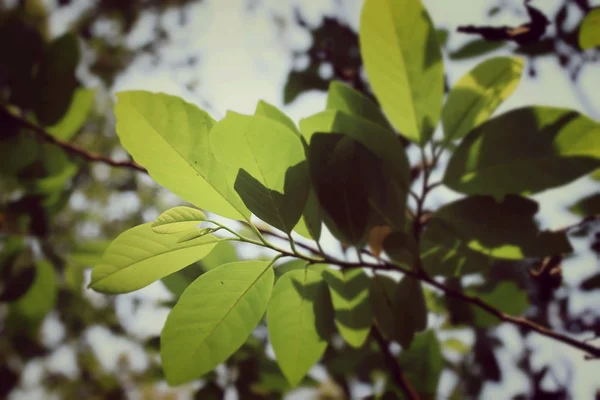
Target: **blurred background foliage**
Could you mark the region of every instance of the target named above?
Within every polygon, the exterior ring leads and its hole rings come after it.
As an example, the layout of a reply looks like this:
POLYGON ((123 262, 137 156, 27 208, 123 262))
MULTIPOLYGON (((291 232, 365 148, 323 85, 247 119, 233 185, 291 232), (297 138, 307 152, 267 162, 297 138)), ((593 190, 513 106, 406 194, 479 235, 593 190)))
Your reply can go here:
MULTIPOLYGON (((134 169, 90 162, 47 140, 22 123, 23 119, 44 128, 53 138, 120 161, 128 160, 114 132, 112 89, 118 77, 141 57, 149 58, 154 66, 166 62, 160 55, 174 43, 162 15, 175 15, 181 27, 190 23, 186 7, 199 0, 0 1, 0 398, 134 398, 155 399, 186 398, 209 399, 236 395, 242 399, 279 399, 291 390, 273 359, 263 323, 238 353, 200 382, 171 390, 164 384, 158 353, 160 327, 169 309, 186 286, 204 271, 239 257, 257 256, 224 242, 203 261, 164 279, 160 288, 139 296, 101 296, 86 289, 89 268, 98 261, 109 242, 125 229, 150 220, 180 200, 155 185, 147 175, 134 169), (51 35, 49 25, 51 16, 66 12, 73 15, 65 34, 51 35), (144 43, 132 45, 128 38, 138 24, 149 25, 144 43)), ((513 398, 567 398, 576 380, 569 360, 560 361, 566 372, 557 378, 548 364, 534 361, 536 349, 526 348, 515 358, 502 357, 504 338, 501 332, 467 305, 427 292, 428 305, 439 324, 440 337, 419 336, 410 351, 401 352, 400 361, 433 399, 443 372, 454 377, 446 380, 443 398, 472 398, 480 396, 487 384, 508 384, 506 370, 517 371, 531 389, 513 398), (452 332, 462 332, 462 338, 452 337, 452 332)), ((597 309, 573 312, 571 301, 582 292, 600 294, 600 234, 597 226, 588 225, 574 233, 594 254, 586 259, 593 264, 577 287, 565 287, 558 263, 530 274, 533 264, 507 263, 491 266, 489 282, 510 281, 508 285, 484 286, 450 278, 450 284, 487 294, 489 301, 511 302, 516 314, 526 310, 527 317, 541 324, 556 327, 571 334, 600 335, 600 314, 597 309)), ((337 15, 324 15, 317 23, 306 21, 303 7, 296 7, 292 21, 273 14, 272 25, 292 24, 309 36, 309 45, 280 55, 291 58, 291 68, 282 89, 283 104, 292 103, 307 91, 326 91, 331 80, 341 80, 372 97, 363 74, 356 30, 337 15)), ((585 66, 600 61, 599 50, 581 51, 577 40, 580 20, 593 7, 588 0, 565 0, 550 18, 555 28, 537 42, 523 46, 470 38, 457 48, 448 45, 455 28, 441 27, 436 31, 448 64, 487 55, 502 49, 526 58, 530 78, 536 78, 538 60, 554 58, 575 87, 585 66)), ((377 385, 386 368, 374 340, 358 351, 334 340, 316 371, 292 394, 296 398, 339 399, 377 389, 387 399, 397 395, 377 385)), ((200 84, 199 54, 190 54, 169 67, 191 70, 185 89, 193 92, 200 84)), ((493 24, 498 15, 525 15, 518 3, 491 0, 486 21, 493 24)), ((600 213, 598 194, 572 203, 572 213, 586 215, 600 213)), ((261 2, 248 0, 245 5, 250 14, 261 2)), ((413 180, 419 178, 419 165, 413 167, 413 180)), ((526 332, 511 332, 525 338, 526 332)))

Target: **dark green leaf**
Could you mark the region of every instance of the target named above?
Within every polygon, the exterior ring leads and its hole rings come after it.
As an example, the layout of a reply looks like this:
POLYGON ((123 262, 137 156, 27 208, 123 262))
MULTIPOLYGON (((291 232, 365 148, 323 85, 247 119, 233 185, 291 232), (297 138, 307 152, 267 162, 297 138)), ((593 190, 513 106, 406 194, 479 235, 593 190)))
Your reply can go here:
POLYGON ((589 216, 596 215, 600 214, 600 193, 596 193, 586 197, 580 200, 568 208, 570 211, 578 215, 585 216, 589 216))
POLYGON ((393 315, 395 323, 394 339, 398 341, 404 348, 409 348, 416 332, 422 331, 427 328, 427 310, 422 286, 418 280, 409 276, 405 275, 397 286, 397 291, 395 297, 396 311, 393 315))
POLYGON ((408 269, 413 268, 415 263, 418 252, 416 242, 412 236, 404 232, 391 232, 385 239, 383 243, 383 247, 386 253, 395 264, 408 269))
MULTIPOLYGON (((529 304, 527 292, 519 288, 514 282, 502 281, 491 292, 482 292, 474 290, 468 290, 467 293, 476 296, 486 303, 494 307, 507 314, 514 316, 520 316, 527 308, 529 304)), ((472 306, 474 321, 476 326, 481 327, 488 327, 497 324, 501 322, 498 318, 478 307, 472 306)))
POLYGON ((438 384, 444 363, 439 342, 433 331, 431 330, 416 335, 410 347, 402 351, 399 357, 399 363, 407 378, 411 383, 417 392, 424 398, 436 398, 438 391, 438 384))
POLYGON ((600 273, 599 273, 588 278, 583 281, 580 286, 582 290, 587 291, 595 290, 600 289, 600 273))
POLYGON ((457 51, 450 52, 449 56, 451 60, 462 60, 470 58, 482 56, 486 54, 494 51, 505 46, 505 43, 501 42, 494 42, 483 39, 475 39, 460 47, 457 51))

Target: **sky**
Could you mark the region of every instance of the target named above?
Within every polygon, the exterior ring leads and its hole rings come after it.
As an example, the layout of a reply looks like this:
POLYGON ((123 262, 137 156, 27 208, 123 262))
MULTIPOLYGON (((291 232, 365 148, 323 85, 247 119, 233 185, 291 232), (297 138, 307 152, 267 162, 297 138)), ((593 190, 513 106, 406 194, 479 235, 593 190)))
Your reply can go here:
MULTIPOLYGON (((177 95, 206 109, 218 120, 229 110, 251 114, 260 98, 281 108, 296 121, 325 108, 326 92, 306 92, 290 105, 283 105, 283 86, 290 68, 300 67, 292 62, 291 51, 310 48, 310 35, 293 23, 293 9, 297 6, 310 25, 317 26, 323 15, 337 16, 356 29, 358 25, 362 0, 205 0, 201 3, 187 6, 185 12, 188 22, 184 27, 179 26, 178 12, 169 12, 162 22, 171 34, 171 43, 160 52, 164 62, 154 65, 150 57, 139 57, 116 81, 112 92, 135 89, 177 95), (182 64, 191 55, 198 55, 199 63, 193 68, 170 68, 174 64, 182 64), (187 90, 185 84, 193 78, 198 79, 197 89, 187 90), (282 24, 273 24, 274 15, 282 24)), ((513 95, 497 110, 496 115, 524 105, 536 104, 572 108, 600 120, 600 63, 589 65, 582 71, 579 84, 575 87, 553 58, 536 61, 538 76, 534 79, 525 77, 513 95)), ((157 302, 169 298, 169 294, 159 282, 139 291, 117 297, 117 311, 127 330, 140 337, 159 333, 169 310, 155 306, 157 302), (141 299, 139 308, 134 309, 133 302, 141 299)), ((589 398, 600 385, 589 363, 582 362, 580 353, 536 335, 530 335, 527 344, 541 349, 533 359, 540 366, 551 359, 554 373, 559 381, 566 378, 563 359, 571 362, 575 379, 574 398, 589 398)), ((599 191, 599 184, 583 177, 569 186, 547 191, 534 197, 541 205, 539 216, 542 226, 554 229, 577 222, 578 218, 567 211, 566 206, 583 196, 599 191)), ((459 25, 472 24, 484 19, 494 0, 425 0, 425 4, 436 26, 453 30, 459 25)), ((118 341, 100 329, 91 328, 87 333, 103 365, 108 369, 115 368, 118 355, 123 352, 129 354, 135 368, 143 368, 146 361, 142 350, 133 343, 118 341)), ((582 250, 581 254, 564 263, 564 277, 567 288, 576 288, 583 274, 599 268, 598 261, 589 251, 585 251, 586 242, 581 240, 573 243, 576 250, 582 250)), ((506 370, 505 375, 508 379, 497 385, 486 385, 483 398, 506 398, 527 389, 527 383, 518 371, 506 370)), ((514 328, 502 325, 498 330, 505 341, 505 346, 498 356, 514 361, 502 364, 510 367, 523 350, 523 344, 514 328)), ((75 0, 72 5, 52 15, 51 34, 58 35, 66 29, 71 17, 94 3, 89 0, 75 0)), ((145 15, 126 40, 131 47, 145 44, 153 27, 155 16, 145 15)), ((451 85, 483 59, 470 59, 459 62, 446 60, 445 66, 451 85)), ((572 304, 577 312, 600 304, 600 296, 577 293, 572 304)), ((457 198, 457 194, 440 187, 430 195, 427 206, 434 207, 457 198)), ((548 15, 553 15, 563 0, 535 0, 531 3, 548 15)), ((63 365, 66 371, 73 352, 61 347, 52 364, 63 365)), ((521 18, 506 14, 494 20, 494 24, 518 25, 526 20, 525 14, 521 18)), ((131 208, 131 200, 116 197, 111 208, 117 217, 120 210, 131 208)), ((60 331, 50 317, 46 331, 51 340, 58 340, 60 331)), ((471 38, 452 34, 448 46, 454 50, 471 38)), ((108 23, 97 25, 97 31, 109 36, 114 28, 108 23)), ((447 391, 452 387, 453 377, 444 375, 442 385, 447 391)), ((101 303, 104 296, 90 291, 89 298, 101 303)), ((35 387, 35 366, 33 366, 31 388, 35 387)), ((82 71, 91 85, 98 84, 82 71)), ((509 55, 506 51, 500 50, 492 55, 509 55)), ((522 2, 506 0, 518 8, 522 2)), ((410 160, 416 160, 417 154, 409 153, 410 160)))

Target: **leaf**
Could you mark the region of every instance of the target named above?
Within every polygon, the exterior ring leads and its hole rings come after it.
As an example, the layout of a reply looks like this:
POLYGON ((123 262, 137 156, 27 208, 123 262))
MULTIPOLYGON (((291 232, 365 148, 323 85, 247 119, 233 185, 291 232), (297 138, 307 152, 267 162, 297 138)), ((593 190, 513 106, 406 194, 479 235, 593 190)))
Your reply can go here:
POLYGON ((261 261, 241 261, 222 265, 204 274, 194 281, 184 292, 168 317, 161 335, 161 357, 167 382, 172 386, 186 383, 207 373, 229 357, 241 347, 262 318, 272 291, 274 275, 270 263, 261 261))
POLYGON ((30 323, 38 323, 54 308, 58 291, 56 274, 53 265, 49 262, 45 260, 41 260, 35 263, 36 272, 34 280, 28 291, 11 305, 11 311, 17 314, 19 318, 23 318, 30 323))
POLYGON ((442 369, 444 365, 444 359, 441 352, 441 346, 433 331, 429 330, 415 336, 410 348, 402 351, 399 357, 399 364, 406 377, 413 386, 416 391, 424 398, 436 398, 438 386, 442 369))
POLYGON ((158 233, 164 233, 164 234, 181 232, 190 228, 194 228, 206 219, 205 214, 199 210, 193 208, 182 206, 177 206, 162 213, 151 225, 153 232, 158 233))
POLYGON ((455 338, 449 338, 443 342, 443 346, 445 349, 449 349, 454 351, 462 355, 465 355, 472 351, 472 346, 467 345, 467 344, 460 340, 455 338))
POLYGON ((318 66, 316 65, 301 71, 292 70, 289 74, 283 90, 283 100, 285 105, 292 103, 301 94, 306 91, 313 90, 321 90, 326 91, 328 86, 328 81, 321 78, 319 74, 318 66))
POLYGON ((593 172, 592 173, 590 176, 593 180, 600 181, 600 169, 598 169, 593 172))
POLYGON ((308 194, 308 171, 306 170, 304 149, 301 141, 295 133, 284 125, 262 116, 249 116, 228 112, 227 116, 214 126, 210 134, 211 146, 218 161, 227 170, 225 174, 246 206, 257 216, 277 228, 287 233, 291 232, 302 214, 308 194))
POLYGON ((213 228, 204 228, 200 229, 196 228, 192 228, 185 231, 180 235, 178 240, 177 243, 180 243, 192 240, 206 235, 215 231, 214 230, 213 228))
POLYGON ((298 128, 291 118, 274 106, 262 100, 260 100, 257 105, 254 115, 258 116, 262 116, 285 125, 288 128, 295 133, 300 134, 298 128))
POLYGON ((395 340, 395 330, 397 305, 396 300, 397 282, 388 276, 380 275, 374 275, 371 280, 370 291, 370 301, 373 318, 374 323, 386 339, 391 340, 395 340))
POLYGON ((353 347, 358 348, 362 346, 366 340, 369 334, 372 322, 372 317, 369 299, 369 293, 370 279, 361 268, 349 270, 343 271, 327 269, 323 272, 323 277, 328 285, 335 313, 335 323, 341 335, 348 344, 353 347))
POLYGON ((178 243, 180 234, 165 235, 153 232, 151 227, 152 223, 146 223, 128 230, 117 237, 109 246, 102 258, 101 262, 93 268, 90 286, 94 290, 107 293, 127 293, 144 287, 155 281, 181 269, 208 255, 220 239, 210 235, 203 236, 196 239, 178 243))
POLYGON ((79 43, 76 35, 72 33, 66 33, 51 42, 40 65, 35 85, 39 88, 34 108, 38 119, 42 125, 54 125, 65 115, 71 103, 77 84, 75 73, 80 58, 79 43))
POLYGON ((581 282, 580 287, 583 291, 587 291, 596 290, 600 289, 600 273, 598 273, 588 278, 581 282))
POLYGON ((442 219, 434 218, 429 221, 426 229, 421 238, 420 244, 421 254, 421 260, 424 270, 432 276, 457 277, 475 273, 487 273, 491 265, 492 259, 485 254, 470 248, 467 242, 461 239, 451 225, 442 219))
POLYGON ((366 0, 362 10, 359 32, 360 48, 366 74, 377 99, 394 127, 404 136, 416 143, 425 143, 431 136, 439 118, 443 97, 443 66, 441 53, 429 15, 419 0, 366 0))
POLYGON ((416 260, 418 251, 416 242, 412 236, 404 232, 395 231, 386 237, 383 243, 383 247, 385 251, 394 264, 410 269, 414 267, 416 260))
POLYGON ((397 305, 393 317, 395 320, 394 339, 398 341, 405 349, 410 346, 416 332, 422 331, 427 328, 427 311, 423 289, 420 282, 416 279, 409 276, 405 275, 397 286, 394 303, 397 305))
POLYGON ((320 213, 318 200, 314 188, 310 187, 306 204, 302 217, 298 222, 294 229, 294 231, 307 238, 311 238, 317 241, 320 239, 322 224, 320 213))
POLYGON ((449 94, 442 112, 442 121, 445 135, 447 140, 453 140, 462 138, 474 128, 487 120, 502 102, 512 94, 520 81, 523 69, 523 62, 520 58, 496 57, 482 62, 458 81, 451 90, 449 94))
POLYGON ((219 241, 210 253, 201 260, 192 264, 188 267, 180 270, 163 278, 162 281, 169 291, 178 298, 189 285, 203 273, 218 267, 224 264, 238 261, 238 256, 234 245, 229 241, 219 241))
MULTIPOLYGON (((490 292, 479 292, 475 290, 467 290, 468 294, 477 296, 484 302, 505 313, 514 316, 519 316, 525 312, 529 305, 527 292, 521 289, 513 282, 502 281, 490 292)), ((478 307, 472 306, 475 325, 478 327, 487 327, 492 326, 501 322, 498 318, 478 307)))
POLYGON ((501 42, 494 42, 483 39, 475 39, 468 42, 462 46, 457 50, 449 53, 449 58, 456 61, 461 60, 482 56, 501 48, 505 46, 505 43, 501 42))
POLYGON ((445 185, 454 190, 468 194, 488 194, 500 198, 507 194, 531 194, 566 184, 600 167, 600 125, 588 118, 572 110, 541 106, 520 108, 501 115, 488 121, 474 129, 468 134, 450 159, 443 181, 445 185))
POLYGON ((373 255, 378 258, 383 250, 383 243, 385 239, 389 236, 392 231, 392 228, 388 226, 375 226, 369 230, 369 246, 373 255))
POLYGON ((327 346, 327 341, 332 332, 332 326, 333 313, 326 284, 318 273, 309 269, 289 271, 277 281, 267 308, 267 321, 269 337, 276 356, 277 362, 288 381, 292 386, 296 386, 308 371, 321 357, 327 346))
POLYGON ((583 216, 589 216, 596 215, 600 214, 600 193, 596 193, 586 197, 580 200, 568 208, 572 213, 583 216))
POLYGON ((440 226, 444 228, 442 238, 434 236, 429 236, 428 241, 437 242, 448 248, 456 248, 456 239, 461 241, 469 249, 491 257, 516 260, 531 257, 539 257, 572 252, 571 246, 564 232, 539 231, 534 218, 538 210, 538 205, 535 201, 518 196, 510 195, 505 198, 503 202, 497 202, 489 196, 472 196, 448 204, 440 208, 433 216, 430 224, 435 220, 441 220, 440 226), (452 247, 446 244, 453 243, 452 247))
POLYGON ((377 104, 360 92, 352 88, 346 84, 338 81, 331 81, 329 88, 326 108, 329 110, 336 110, 349 115, 363 118, 377 124, 383 128, 393 132, 393 129, 377 104))
POLYGON ((600 8, 594 8, 587 13, 584 18, 580 26, 578 39, 580 48, 584 50, 600 46, 600 8))
POLYGON ((68 109, 59 121, 53 125, 46 128, 46 131, 50 133, 53 136, 65 140, 69 140, 79 131, 86 121, 89 114, 93 107, 95 98, 95 90, 84 88, 77 88, 74 92, 68 109))
POLYGON ((138 91, 129 91, 117 93, 118 101, 115 110, 117 121, 116 129, 122 144, 138 163, 144 166, 155 181, 183 199, 199 207, 228 218, 237 219, 246 219, 250 217, 250 213, 225 177, 224 170, 214 157, 209 141, 209 133, 215 121, 205 112, 175 96, 138 91))

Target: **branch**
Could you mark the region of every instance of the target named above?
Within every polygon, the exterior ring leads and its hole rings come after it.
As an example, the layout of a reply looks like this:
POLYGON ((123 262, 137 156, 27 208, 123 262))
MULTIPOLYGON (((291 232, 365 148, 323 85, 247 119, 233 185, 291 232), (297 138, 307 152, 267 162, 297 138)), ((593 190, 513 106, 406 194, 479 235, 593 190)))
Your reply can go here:
POLYGON ((79 157, 91 162, 100 162, 114 167, 127 168, 147 173, 147 170, 138 164, 132 161, 118 161, 102 155, 91 153, 79 146, 55 137, 49 133, 43 128, 19 116, 13 114, 4 108, 0 108, 0 112, 17 123, 23 128, 31 131, 44 141, 55 145, 61 148, 69 154, 75 156, 79 157))
POLYGON ((415 400, 420 400, 419 396, 406 377, 403 373, 401 368, 398 362, 389 349, 389 344, 383 337, 377 327, 373 327, 372 334, 379 346, 380 350, 389 369, 394 380, 398 386, 406 396, 408 399, 415 400))

